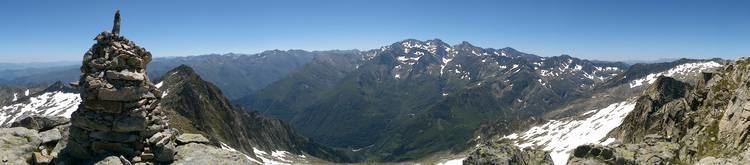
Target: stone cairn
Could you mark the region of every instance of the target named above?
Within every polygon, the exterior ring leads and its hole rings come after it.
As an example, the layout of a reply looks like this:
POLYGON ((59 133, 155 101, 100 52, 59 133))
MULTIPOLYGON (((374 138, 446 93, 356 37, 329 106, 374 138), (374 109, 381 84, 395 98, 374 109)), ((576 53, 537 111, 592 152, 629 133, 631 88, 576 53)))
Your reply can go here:
POLYGON ((161 93, 149 79, 146 73, 146 66, 152 59, 151 54, 119 34, 120 16, 117 10, 112 32, 103 32, 95 37, 96 43, 85 53, 81 68, 81 75, 79 83, 80 94, 83 101, 71 117, 70 140, 67 148, 71 155, 79 159, 102 158, 108 156, 118 156, 133 163, 141 163, 150 164, 154 162, 170 162, 174 159, 176 130, 168 127, 166 116, 160 109, 159 104, 161 93))

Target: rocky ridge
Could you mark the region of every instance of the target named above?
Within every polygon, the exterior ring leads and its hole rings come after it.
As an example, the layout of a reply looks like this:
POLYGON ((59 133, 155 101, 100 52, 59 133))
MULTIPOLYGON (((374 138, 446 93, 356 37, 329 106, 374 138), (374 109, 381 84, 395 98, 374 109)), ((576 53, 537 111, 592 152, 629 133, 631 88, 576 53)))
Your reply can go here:
MULTIPOLYGON (((742 58, 717 71, 704 73, 696 81, 695 86, 687 86, 668 78, 659 78, 655 84, 645 91, 638 101, 635 109, 627 116, 628 120, 608 135, 618 140, 606 148, 617 148, 617 145, 641 145, 651 143, 648 137, 663 137, 663 141, 670 149, 664 154, 650 154, 651 152, 636 152, 635 157, 647 157, 640 160, 658 160, 663 163, 680 164, 691 164, 695 163, 708 164, 748 164, 748 142, 746 137, 750 129, 750 124, 746 121, 750 115, 749 111, 750 97, 747 92, 750 88, 747 83, 750 79, 750 60, 742 58)), ((573 155, 570 160, 603 161, 599 158, 577 155, 573 155)), ((636 160, 634 164, 646 163, 651 161, 640 161, 636 160)), ((664 146, 658 148, 663 151, 664 146)))
MULTIPOLYGON (((623 121, 630 120, 625 118, 634 109, 639 96, 646 90, 651 90, 649 84, 657 84, 657 86, 670 86, 676 84, 663 84, 659 78, 666 75, 673 80, 692 80, 702 77, 701 72, 710 72, 721 67, 723 61, 717 60, 691 60, 683 59, 672 62, 648 65, 643 65, 633 69, 652 72, 648 73, 632 74, 639 77, 630 77, 627 82, 620 79, 614 79, 604 84, 620 84, 615 86, 600 87, 587 97, 583 97, 567 103, 566 105, 546 113, 537 125, 533 123, 527 124, 528 129, 522 129, 511 134, 504 134, 500 131, 493 131, 499 129, 507 129, 510 125, 492 125, 487 133, 479 131, 474 140, 478 143, 485 141, 497 141, 497 139, 508 139, 521 148, 537 146, 550 153, 553 161, 557 164, 563 164, 567 162, 569 157, 578 146, 587 144, 598 145, 608 145, 615 141, 615 138, 608 138, 607 134, 612 130, 620 126, 623 121)), ((625 73, 633 73, 629 68, 625 73)), ((685 82, 684 86, 692 86, 685 82)))
POLYGON ((272 161, 291 163, 299 163, 317 160, 303 158, 310 156, 333 162, 349 162, 354 161, 342 152, 321 145, 308 138, 299 135, 285 122, 281 120, 264 116, 257 112, 239 108, 231 104, 218 87, 204 80, 190 66, 182 65, 168 72, 157 85, 163 92, 163 98, 161 104, 170 119, 171 126, 186 133, 202 134, 213 141, 235 149, 263 162, 272 161), (274 157, 270 153, 276 153, 276 155, 286 155, 279 157, 274 157), (296 159, 303 161, 297 162, 289 162, 296 159))

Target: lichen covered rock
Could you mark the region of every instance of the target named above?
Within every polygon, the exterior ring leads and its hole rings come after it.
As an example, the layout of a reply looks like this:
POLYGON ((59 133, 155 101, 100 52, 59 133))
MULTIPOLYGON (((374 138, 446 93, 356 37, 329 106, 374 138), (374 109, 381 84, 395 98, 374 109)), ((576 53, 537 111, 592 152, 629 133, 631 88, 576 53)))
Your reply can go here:
POLYGON ((486 164, 505 165, 540 165, 545 164, 552 165, 553 163, 549 153, 540 149, 527 148, 521 149, 511 142, 504 139, 497 141, 487 142, 479 146, 472 152, 469 155, 463 162, 465 164, 475 164, 482 165, 486 164))
POLYGON ((658 135, 652 134, 645 137, 646 141, 647 142, 634 144, 614 144, 606 146, 598 145, 583 145, 578 147, 573 151, 567 164, 574 165, 605 164, 630 164, 634 165, 641 164, 669 164, 677 159, 676 151, 681 147, 676 143, 668 142, 662 137, 658 135))
MULTIPOLYGON (((634 155, 633 160, 639 164, 652 164, 658 162, 676 164, 747 164, 750 140, 746 137, 750 134, 750 83, 750 59, 742 58, 734 62, 729 63, 719 70, 705 73, 697 79, 694 87, 668 78, 660 78, 640 97, 634 110, 630 112, 621 125, 610 133, 610 137, 615 138, 626 146, 640 146, 626 150, 634 155), (642 147, 649 143, 650 136, 657 136, 662 137, 663 141, 654 146, 642 147), (650 152, 640 152, 645 149, 650 152)), ((588 156, 575 155, 570 161, 581 160, 593 160, 588 156)), ((617 150, 619 146, 606 146, 617 150)))
POLYGON ((32 159, 33 153, 42 142, 41 138, 38 131, 25 128, 21 127, 15 127, 13 128, 0 128, 0 160, 1 164, 28 164, 32 163, 32 159))
POLYGON ((173 164, 182 165, 193 164, 197 165, 202 164, 259 164, 253 162, 248 158, 244 155, 238 152, 233 152, 208 145, 199 143, 191 143, 179 146, 178 146, 176 150, 177 151, 176 160, 173 164))

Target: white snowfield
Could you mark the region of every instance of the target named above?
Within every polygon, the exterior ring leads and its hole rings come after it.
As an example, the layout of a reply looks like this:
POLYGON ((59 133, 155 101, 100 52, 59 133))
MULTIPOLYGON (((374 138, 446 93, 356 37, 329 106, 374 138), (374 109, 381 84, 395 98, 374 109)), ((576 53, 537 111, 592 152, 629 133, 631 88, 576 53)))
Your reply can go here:
POLYGON ((509 139, 514 139, 520 148, 524 148, 532 146, 541 146, 544 150, 549 151, 554 163, 559 165, 566 164, 570 153, 573 150, 578 146, 586 144, 601 144, 605 145, 614 141, 614 139, 609 139, 603 140, 610 131, 620 125, 627 114, 634 109, 635 103, 631 98, 631 100, 612 104, 604 108, 596 110, 592 110, 583 114, 595 113, 587 118, 578 120, 572 119, 552 120, 540 126, 533 127, 524 132, 511 134, 503 137, 509 139))
POLYGON ((642 78, 634 80, 629 83, 631 88, 639 87, 639 86, 652 84, 659 76, 676 77, 676 76, 693 75, 699 73, 706 70, 716 68, 724 66, 723 65, 713 61, 704 62, 688 63, 682 64, 663 72, 655 73, 650 74, 642 78))
POLYGON ((79 94, 75 93, 53 92, 48 92, 38 96, 30 97, 28 102, 19 102, 0 108, 0 126, 8 126, 13 122, 32 115, 45 116, 61 116, 69 118, 73 112, 77 109, 79 104, 81 101, 79 94))

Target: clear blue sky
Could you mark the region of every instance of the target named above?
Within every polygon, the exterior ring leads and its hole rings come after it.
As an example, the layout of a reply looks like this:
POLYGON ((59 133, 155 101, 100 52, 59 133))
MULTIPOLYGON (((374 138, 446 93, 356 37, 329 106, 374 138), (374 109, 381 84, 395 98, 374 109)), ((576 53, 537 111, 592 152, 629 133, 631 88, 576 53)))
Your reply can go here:
POLYGON ((122 15, 122 33, 158 57, 195 55, 213 53, 253 53, 273 49, 294 49, 317 50, 340 49, 372 49, 408 38, 425 39, 439 38, 451 44, 468 41, 478 46, 495 48, 512 47, 525 52, 546 56, 565 54, 588 59, 611 60, 642 60, 683 57, 700 58, 719 57, 733 59, 740 56, 750 56, 750 1, 730 0, 693 1, 689 0, 591 0, 581 1, 569 0, 477 1, 471 0, 451 1, 429 0, 340 0, 334 1, 312 0, 215 1, 167 0, 98 0, 76 1, 44 0, 1 0, 0 5, 0 62, 26 62, 77 61, 92 44, 92 39, 99 31, 110 30, 114 11, 120 8, 122 15))

